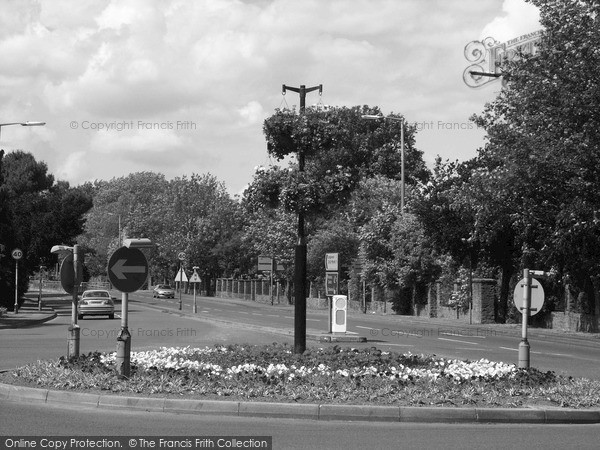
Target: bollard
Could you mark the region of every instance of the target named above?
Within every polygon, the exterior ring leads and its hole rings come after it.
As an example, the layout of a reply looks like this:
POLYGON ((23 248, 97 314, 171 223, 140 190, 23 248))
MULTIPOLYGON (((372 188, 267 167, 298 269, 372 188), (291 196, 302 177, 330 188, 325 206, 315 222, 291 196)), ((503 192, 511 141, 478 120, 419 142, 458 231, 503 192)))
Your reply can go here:
POLYGON ((519 343, 518 350, 518 368, 528 369, 530 365, 530 346, 526 338, 519 343))
POLYGON ((69 326, 68 331, 68 344, 67 355, 69 359, 73 357, 79 357, 80 327, 76 324, 73 325, 69 326))
POLYGON ((130 375, 130 358, 131 340, 131 336, 129 332, 127 327, 123 327, 117 339, 116 364, 116 369, 118 373, 121 378, 128 378, 130 375))

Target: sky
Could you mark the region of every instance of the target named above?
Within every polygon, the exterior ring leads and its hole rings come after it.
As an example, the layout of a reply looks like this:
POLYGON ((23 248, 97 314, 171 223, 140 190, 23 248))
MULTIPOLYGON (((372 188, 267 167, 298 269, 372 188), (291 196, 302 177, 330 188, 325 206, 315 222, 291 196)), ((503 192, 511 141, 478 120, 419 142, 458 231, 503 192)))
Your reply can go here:
POLYGON ((38 161, 44 161, 55 178, 76 186, 87 181, 106 180, 148 170, 170 178, 209 173, 224 183, 231 195, 239 194, 252 179, 256 167, 279 163, 268 156, 261 124, 278 108, 299 106, 299 94, 289 91, 282 96, 282 84, 295 87, 323 85, 322 96, 317 91, 307 94, 306 105, 354 106, 363 105, 378 106, 385 114, 398 113, 417 126, 416 144, 430 168, 436 158, 462 161, 474 157, 484 142, 484 133, 468 120, 471 115, 482 111, 486 102, 492 101, 502 87, 499 81, 474 89, 463 83, 463 71, 470 64, 464 56, 465 44, 490 36, 500 42, 540 29, 538 8, 521 0, 47 0, 0 0, 0 123, 45 121, 44 127, 0 126, 0 147, 9 152, 18 149, 32 153, 38 161))

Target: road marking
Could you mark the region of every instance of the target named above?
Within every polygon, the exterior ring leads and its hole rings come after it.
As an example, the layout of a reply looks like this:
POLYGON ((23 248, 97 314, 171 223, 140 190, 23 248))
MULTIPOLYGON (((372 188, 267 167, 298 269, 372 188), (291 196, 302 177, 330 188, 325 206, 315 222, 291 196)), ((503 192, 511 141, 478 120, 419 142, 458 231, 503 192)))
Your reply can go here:
POLYGON ((279 315, 273 314, 267 314, 267 316, 274 317, 281 317, 279 315))
POLYGON ((355 328, 359 328, 369 330, 373 330, 377 328, 368 327, 360 326, 359 326, 355 326, 355 328))
POLYGON ((322 320, 318 319, 310 319, 308 318, 305 320, 310 321, 316 321, 320 322, 322 320))
MULTIPOLYGON (((531 351, 530 349, 530 353, 534 354, 543 355, 555 356, 570 357, 575 357, 572 355, 556 353, 549 353, 545 352, 531 351)), ((498 347, 505 350, 519 351, 518 348, 517 348, 498 347)), ((583 358, 581 359, 587 360, 587 358, 583 358)))
POLYGON ((474 338, 478 338, 485 339, 486 337, 487 336, 471 335, 464 335, 460 334, 458 335, 450 332, 446 333, 447 332, 441 332, 438 334, 443 335, 455 337, 474 338))
POLYGON ((402 344, 390 343, 384 342, 386 343, 380 343, 380 345, 394 346, 403 347, 412 347, 415 345, 409 344, 402 344))
POLYGON ((472 342, 459 340, 453 339, 441 338, 437 338, 440 340, 455 342, 463 343, 471 345, 481 345, 478 343, 472 342))
POLYGON ((294 319, 294 317, 290 316, 284 316, 284 318, 294 319))

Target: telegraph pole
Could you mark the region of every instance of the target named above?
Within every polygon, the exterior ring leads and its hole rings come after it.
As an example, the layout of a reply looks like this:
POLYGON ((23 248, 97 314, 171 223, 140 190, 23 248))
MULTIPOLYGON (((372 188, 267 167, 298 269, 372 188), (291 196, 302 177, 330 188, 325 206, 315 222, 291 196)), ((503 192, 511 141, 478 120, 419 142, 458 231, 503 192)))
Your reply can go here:
MULTIPOLYGON (((305 220, 302 202, 300 198, 298 213, 297 242, 295 250, 294 296, 295 300, 294 329, 294 353, 301 354, 305 351, 306 347, 306 275, 307 249, 305 233, 305 220)), ((308 88, 302 85, 298 88, 287 86, 284 84, 282 88, 282 92, 285 96, 286 89, 299 93, 300 99, 300 114, 304 113, 305 108, 306 94, 318 89, 320 94, 322 93, 322 84, 308 88)), ((305 159, 303 152, 299 149, 298 156, 298 169, 301 174, 304 171, 305 159)))

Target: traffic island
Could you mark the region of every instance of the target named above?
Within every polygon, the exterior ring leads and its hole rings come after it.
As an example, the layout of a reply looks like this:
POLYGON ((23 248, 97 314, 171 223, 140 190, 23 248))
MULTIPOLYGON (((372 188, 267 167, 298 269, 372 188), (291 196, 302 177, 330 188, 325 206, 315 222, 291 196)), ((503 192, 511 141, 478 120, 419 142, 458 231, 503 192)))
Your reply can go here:
POLYGON ((360 342, 362 343, 367 342, 367 338, 363 336, 353 334, 347 333, 324 333, 317 336, 318 342, 360 342))

